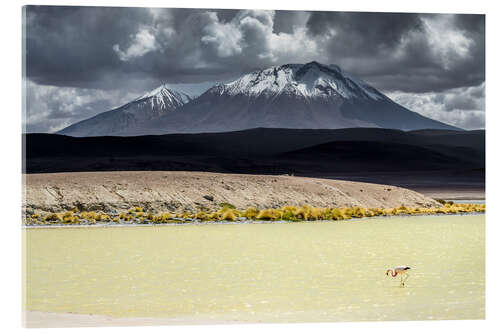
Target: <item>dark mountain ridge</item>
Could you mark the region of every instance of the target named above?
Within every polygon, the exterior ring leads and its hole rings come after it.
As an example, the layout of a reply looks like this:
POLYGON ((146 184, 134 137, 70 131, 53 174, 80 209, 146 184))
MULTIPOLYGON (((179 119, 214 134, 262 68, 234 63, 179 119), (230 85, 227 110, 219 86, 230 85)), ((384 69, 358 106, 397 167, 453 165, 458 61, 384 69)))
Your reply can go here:
POLYGON ((91 137, 81 138, 51 134, 23 134, 26 150, 26 173, 47 172, 125 170, 187 170, 244 173, 264 173, 269 174, 284 173, 307 174, 311 172, 326 174, 338 172, 362 172, 375 169, 401 173, 407 170, 449 170, 484 169, 485 152, 484 147, 484 131, 448 131, 440 133, 422 131, 410 132, 386 129, 360 128, 328 130, 278 129, 260 128, 249 130, 221 133, 173 134, 154 136, 118 137, 91 137))

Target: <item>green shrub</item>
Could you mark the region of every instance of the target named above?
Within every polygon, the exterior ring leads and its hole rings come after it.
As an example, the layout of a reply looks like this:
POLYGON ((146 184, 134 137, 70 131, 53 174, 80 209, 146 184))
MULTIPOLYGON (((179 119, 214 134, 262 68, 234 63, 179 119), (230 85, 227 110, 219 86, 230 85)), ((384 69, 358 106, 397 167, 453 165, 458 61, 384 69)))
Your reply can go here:
POLYGON ((293 211, 289 210, 286 210, 282 211, 282 219, 288 221, 299 221, 296 217, 293 211))

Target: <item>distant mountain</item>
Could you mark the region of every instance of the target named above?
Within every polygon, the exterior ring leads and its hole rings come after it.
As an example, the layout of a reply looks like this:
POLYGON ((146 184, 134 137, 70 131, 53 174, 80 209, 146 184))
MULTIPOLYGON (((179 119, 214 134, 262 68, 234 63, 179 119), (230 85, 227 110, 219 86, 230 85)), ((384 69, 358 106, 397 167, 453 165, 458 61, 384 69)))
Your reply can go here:
MULTIPOLYGON (((137 135, 179 133, 222 132, 258 128, 329 129, 360 127, 387 128, 405 130, 431 129, 448 130, 457 130, 458 128, 431 119, 406 109, 363 81, 345 72, 335 65, 326 65, 313 62, 305 64, 291 64, 273 67, 253 72, 229 83, 216 85, 195 99, 175 108, 173 112, 166 112, 154 119, 146 119, 138 126, 119 129, 120 124, 113 124, 114 133, 106 133, 98 127, 97 117, 92 118, 94 127, 86 130, 87 124, 81 123, 83 130, 75 131, 70 127, 58 133, 76 136, 119 135, 137 135)), ((108 122, 101 117, 100 121, 108 122)))
POLYGON ((178 109, 191 100, 191 97, 184 93, 170 89, 167 85, 163 85, 150 92, 118 108, 105 112, 99 114, 89 119, 78 122, 58 132, 58 134, 63 134, 73 136, 91 136, 114 135, 120 135, 125 136, 137 132, 147 132, 150 123, 178 109))

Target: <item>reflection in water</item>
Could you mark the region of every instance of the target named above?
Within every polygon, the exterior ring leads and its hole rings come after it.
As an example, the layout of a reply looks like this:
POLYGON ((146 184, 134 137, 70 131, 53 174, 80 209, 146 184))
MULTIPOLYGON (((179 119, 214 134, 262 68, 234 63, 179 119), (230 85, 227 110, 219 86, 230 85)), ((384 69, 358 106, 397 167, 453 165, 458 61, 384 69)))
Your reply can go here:
POLYGON ((279 322, 447 319, 484 319, 485 264, 484 259, 484 215, 473 216, 403 217, 371 219, 343 222, 264 224, 154 226, 144 227, 26 229, 27 253, 27 310, 97 314, 125 317, 198 317, 228 320, 279 322), (385 276, 386 269, 405 264, 412 268, 406 287, 400 288, 399 279, 385 276))

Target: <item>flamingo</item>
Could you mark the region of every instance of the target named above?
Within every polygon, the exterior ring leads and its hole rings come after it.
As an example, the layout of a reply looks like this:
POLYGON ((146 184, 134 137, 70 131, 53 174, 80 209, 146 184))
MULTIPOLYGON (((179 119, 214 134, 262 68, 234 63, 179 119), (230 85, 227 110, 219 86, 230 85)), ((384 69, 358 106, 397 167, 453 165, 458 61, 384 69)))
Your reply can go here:
POLYGON ((397 277, 395 276, 400 275, 401 279, 400 285, 404 287, 405 283, 409 276, 407 271, 410 270, 410 267, 406 266, 398 266, 393 269, 389 269, 386 271, 386 275, 390 275, 388 274, 390 273, 392 277, 397 277))

